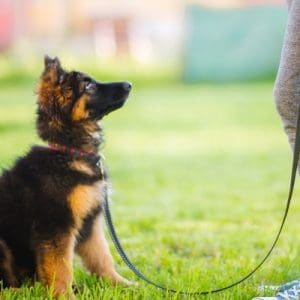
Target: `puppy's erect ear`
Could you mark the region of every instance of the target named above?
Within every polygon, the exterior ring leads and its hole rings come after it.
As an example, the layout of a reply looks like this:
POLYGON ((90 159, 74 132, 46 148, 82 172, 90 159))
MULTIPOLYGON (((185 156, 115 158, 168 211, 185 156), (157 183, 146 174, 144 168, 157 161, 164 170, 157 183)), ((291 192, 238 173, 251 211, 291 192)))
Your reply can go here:
POLYGON ((47 55, 46 54, 44 58, 44 62, 45 68, 43 74, 44 79, 48 81, 57 84, 55 83, 60 83, 60 81, 62 81, 63 76, 65 72, 64 71, 61 67, 61 65, 59 60, 57 57, 53 58, 52 58, 47 55))
POLYGON ((53 68, 59 68, 61 67, 59 59, 56 57, 52 58, 47 55, 45 55, 44 58, 45 69, 51 68, 55 67, 53 68))

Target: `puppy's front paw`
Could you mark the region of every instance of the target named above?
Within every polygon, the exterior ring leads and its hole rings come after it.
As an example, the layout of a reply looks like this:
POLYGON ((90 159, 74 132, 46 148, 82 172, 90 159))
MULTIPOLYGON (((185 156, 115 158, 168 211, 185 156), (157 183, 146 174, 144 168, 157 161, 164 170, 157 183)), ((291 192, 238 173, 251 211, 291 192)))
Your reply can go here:
POLYGON ((132 281, 127 280, 127 279, 122 277, 122 280, 116 283, 117 284, 121 284, 125 286, 126 287, 136 287, 138 286, 138 282, 132 281))
POLYGON ((127 287, 129 287, 138 286, 138 283, 130 281, 120 275, 116 272, 114 272, 111 277, 112 284, 117 285, 123 285, 127 287))

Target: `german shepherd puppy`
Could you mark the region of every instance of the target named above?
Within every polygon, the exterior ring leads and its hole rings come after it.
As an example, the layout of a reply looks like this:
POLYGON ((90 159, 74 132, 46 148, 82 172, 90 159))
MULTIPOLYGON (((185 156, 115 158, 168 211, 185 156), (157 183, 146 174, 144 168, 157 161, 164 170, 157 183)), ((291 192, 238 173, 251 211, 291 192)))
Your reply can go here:
POLYGON ((120 283, 131 284, 115 271, 111 254, 102 228, 101 217, 103 190, 106 186, 107 177, 100 164, 101 157, 97 155, 101 141, 101 130, 98 123, 105 115, 123 106, 131 90, 131 84, 127 82, 100 83, 83 73, 75 71, 68 72, 63 69, 58 58, 51 59, 45 56, 45 67, 37 86, 37 130, 41 139, 49 143, 49 147, 33 146, 27 155, 18 159, 11 170, 6 170, 0 178, 0 277, 3 287, 18 287, 25 278, 37 278, 47 286, 54 286, 54 296, 64 295, 72 297, 70 290, 72 282, 72 264, 74 252, 78 254, 89 271, 101 277, 106 276, 115 284, 120 283))

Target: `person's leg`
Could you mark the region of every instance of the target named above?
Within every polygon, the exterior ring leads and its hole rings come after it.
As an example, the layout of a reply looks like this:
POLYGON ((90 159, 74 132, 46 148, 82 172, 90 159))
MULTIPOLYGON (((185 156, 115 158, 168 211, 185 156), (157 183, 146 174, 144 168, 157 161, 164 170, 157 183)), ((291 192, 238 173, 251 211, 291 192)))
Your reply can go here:
MULTIPOLYGON (((297 119, 298 107, 300 103, 300 0, 287 0, 288 4, 288 18, 279 68, 274 89, 274 94, 277 110, 281 117, 285 131, 288 137, 291 147, 293 148, 295 140, 295 136, 297 119)), ((254 299, 258 300, 269 300, 300 299, 300 280, 295 280, 279 287, 278 292, 274 297, 260 297, 254 299)))
POLYGON ((288 19, 285 35, 280 64, 274 90, 274 93, 277 109, 281 117, 286 134, 287 133, 289 141, 292 147, 294 146, 297 117, 298 106, 300 102, 300 1, 294 0, 288 0, 288 6, 289 10, 288 19))

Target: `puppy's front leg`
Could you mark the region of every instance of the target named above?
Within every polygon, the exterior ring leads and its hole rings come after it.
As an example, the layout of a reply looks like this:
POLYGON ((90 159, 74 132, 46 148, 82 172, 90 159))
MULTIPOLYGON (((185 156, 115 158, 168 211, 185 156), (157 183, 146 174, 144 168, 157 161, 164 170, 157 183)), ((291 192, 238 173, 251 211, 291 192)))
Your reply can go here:
POLYGON ((39 243, 37 249, 37 271, 39 279, 48 287, 54 286, 54 297, 57 298, 61 295, 65 295, 68 298, 72 298, 71 286, 72 282, 72 264, 73 258, 75 237, 72 234, 39 243))
POLYGON ((131 282, 124 278, 116 272, 112 256, 110 252, 108 243, 105 237, 100 216, 98 216, 94 221, 91 232, 87 239, 80 243, 77 247, 76 251, 80 256, 85 266, 90 272, 95 274, 101 277, 105 277, 109 278, 112 282, 114 284, 122 283, 128 286, 132 284, 131 282))

